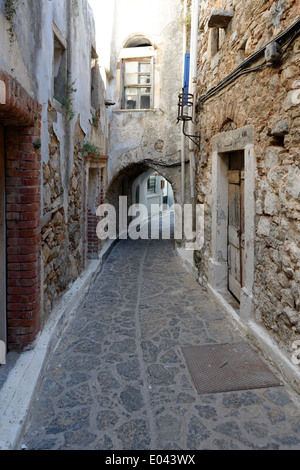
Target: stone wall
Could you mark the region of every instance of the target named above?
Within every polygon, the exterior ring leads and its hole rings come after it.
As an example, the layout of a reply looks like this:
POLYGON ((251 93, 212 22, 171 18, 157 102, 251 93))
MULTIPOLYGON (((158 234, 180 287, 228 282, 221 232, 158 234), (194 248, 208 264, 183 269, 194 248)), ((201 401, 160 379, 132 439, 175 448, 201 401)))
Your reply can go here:
MULTIPOLYGON (((252 288, 254 308, 253 318, 265 329, 287 355, 291 359, 293 341, 300 338, 300 247, 299 240, 300 218, 300 171, 299 164, 300 84, 299 77, 300 55, 300 37, 294 38, 279 61, 269 66, 246 71, 230 83, 208 98, 207 92, 228 76, 245 60, 262 49, 270 41, 288 29, 296 20, 300 12, 299 3, 292 0, 268 1, 254 0, 243 2, 201 2, 198 73, 198 127, 202 137, 197 167, 197 201, 205 204, 205 245, 201 252, 195 253, 201 281, 207 282, 209 275, 209 260, 212 255, 212 220, 214 216, 212 205, 212 139, 215 135, 250 125, 254 126, 254 149, 256 165, 254 176, 255 214, 255 237, 254 250, 255 256, 254 283, 252 288), (232 10, 233 16, 226 28, 208 27, 211 11, 222 9, 232 10), (213 32, 218 34, 219 41, 218 50, 211 50, 214 44, 213 32)), ((245 69, 255 68, 264 62, 264 53, 258 55, 245 69)))
POLYGON ((87 0, 43 0, 13 1, 15 9, 10 19, 7 15, 5 0, 0 0, 0 123, 10 127, 6 138, 5 147, 8 179, 7 184, 9 200, 6 211, 8 233, 7 242, 8 265, 7 316, 9 321, 8 336, 9 348, 21 350, 31 344, 47 320, 60 297, 78 277, 87 266, 87 212, 88 186, 86 162, 83 152, 85 143, 99 147, 98 154, 106 151, 108 130, 105 100, 104 78, 100 73, 95 42, 95 29, 93 12, 87 0), (56 96, 56 73, 60 70, 61 76, 60 96, 56 96), (64 56, 63 67, 59 64, 58 48, 64 56))
POLYGON ((181 180, 180 171, 181 149, 181 125, 176 126, 178 97, 183 85, 183 42, 182 25, 178 22, 183 11, 182 1, 154 1, 149 9, 147 1, 117 1, 115 37, 113 43, 112 58, 111 63, 115 66, 111 71, 115 79, 111 83, 108 90, 115 105, 111 110, 109 161, 108 165, 109 201, 122 194, 122 186, 127 185, 126 193, 130 198, 131 190, 130 185, 139 174, 151 168, 156 170, 172 183, 177 201, 181 198, 181 180), (153 98, 151 109, 131 110, 122 109, 122 61, 129 57, 141 57, 140 52, 142 48, 123 48, 129 38, 134 38, 136 34, 143 35, 151 42, 152 46, 145 47, 145 57, 150 57, 153 62, 153 98), (129 9, 135 12, 125 23, 124 16, 129 9), (179 163, 178 167, 170 169, 167 165, 179 163), (166 167, 155 165, 156 160, 161 164, 166 164, 166 167))
POLYGON ((78 276, 85 267, 85 238, 84 227, 85 199, 85 167, 82 152, 84 141, 84 135, 77 120, 74 136, 74 160, 69 184, 68 207, 66 212, 64 202, 64 190, 62 182, 62 175, 60 170, 61 152, 61 146, 53 130, 53 123, 57 117, 57 113, 49 104, 49 134, 50 138, 49 149, 49 161, 43 163, 43 190, 44 200, 42 226, 42 252, 44 275, 44 320, 48 317, 56 300, 78 276))

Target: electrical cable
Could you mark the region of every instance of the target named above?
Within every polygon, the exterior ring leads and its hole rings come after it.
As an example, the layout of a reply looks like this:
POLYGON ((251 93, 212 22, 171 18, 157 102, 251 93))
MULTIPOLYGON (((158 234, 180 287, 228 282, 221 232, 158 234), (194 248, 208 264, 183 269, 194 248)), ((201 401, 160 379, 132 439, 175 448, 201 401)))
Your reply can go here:
MULTIPOLYGON (((142 161, 145 163, 146 163, 163 167, 170 168, 177 167, 181 166, 181 162, 169 164, 156 161, 150 159, 146 159, 142 161)), ((184 162, 187 164, 190 162, 187 160, 184 162)))
POLYGON ((265 61, 257 66, 250 68, 243 69, 245 66, 256 60, 264 53, 267 46, 273 42, 277 42, 279 45, 279 49, 282 49, 285 45, 285 49, 281 53, 278 58, 276 62, 280 60, 292 43, 300 33, 300 19, 299 19, 294 23, 284 32, 271 41, 265 46, 242 62, 235 70, 228 75, 214 87, 209 90, 205 95, 200 96, 199 101, 201 107, 205 101, 206 101, 217 93, 224 88, 230 84, 242 75, 260 70, 273 65, 272 63, 268 63, 265 61), (292 37, 287 41, 285 41, 286 37, 288 38, 294 29, 295 31, 292 37))

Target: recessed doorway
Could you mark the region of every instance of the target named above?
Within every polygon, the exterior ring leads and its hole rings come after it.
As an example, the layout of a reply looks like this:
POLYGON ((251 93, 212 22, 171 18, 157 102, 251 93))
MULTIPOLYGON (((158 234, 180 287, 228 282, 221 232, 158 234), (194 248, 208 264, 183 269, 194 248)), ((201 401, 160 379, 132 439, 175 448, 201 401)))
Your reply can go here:
POLYGON ((243 286, 244 278, 244 252, 245 230, 244 179, 245 181, 244 170, 244 151, 237 151, 228 154, 228 289, 240 303, 241 294, 241 290, 243 286))

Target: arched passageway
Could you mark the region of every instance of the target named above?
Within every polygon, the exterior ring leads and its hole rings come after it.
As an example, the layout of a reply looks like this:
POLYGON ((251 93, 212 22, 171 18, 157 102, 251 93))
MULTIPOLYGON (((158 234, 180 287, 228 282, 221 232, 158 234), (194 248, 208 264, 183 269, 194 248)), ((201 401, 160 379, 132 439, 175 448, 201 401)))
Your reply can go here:
MULTIPOLYGON (((143 213, 139 216, 145 223, 149 220, 154 228, 155 238, 157 235, 157 224, 159 224, 160 230, 160 235, 164 238, 173 237, 173 228, 174 222, 173 207, 177 202, 177 190, 176 181, 178 172, 178 168, 174 172, 174 168, 151 166, 147 163, 131 164, 120 171, 110 183, 106 196, 106 203, 113 205, 116 211, 117 223, 117 228, 120 228, 120 214, 122 209, 119 205, 126 203, 126 211, 129 216, 128 223, 132 221, 134 212, 133 207, 138 204, 143 207, 143 213), (163 226, 166 230, 162 233, 163 226)), ((148 235, 151 236, 151 228, 148 235)))

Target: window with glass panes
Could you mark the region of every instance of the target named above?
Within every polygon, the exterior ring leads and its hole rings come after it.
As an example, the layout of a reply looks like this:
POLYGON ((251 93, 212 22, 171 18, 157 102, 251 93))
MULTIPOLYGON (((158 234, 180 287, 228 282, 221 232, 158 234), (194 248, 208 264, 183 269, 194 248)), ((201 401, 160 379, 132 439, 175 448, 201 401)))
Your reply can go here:
POLYGON ((124 62, 124 108, 129 110, 132 109, 151 109, 151 100, 152 78, 151 61, 146 59, 140 59, 138 60, 129 60, 124 62))

